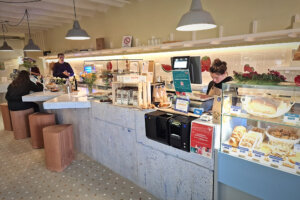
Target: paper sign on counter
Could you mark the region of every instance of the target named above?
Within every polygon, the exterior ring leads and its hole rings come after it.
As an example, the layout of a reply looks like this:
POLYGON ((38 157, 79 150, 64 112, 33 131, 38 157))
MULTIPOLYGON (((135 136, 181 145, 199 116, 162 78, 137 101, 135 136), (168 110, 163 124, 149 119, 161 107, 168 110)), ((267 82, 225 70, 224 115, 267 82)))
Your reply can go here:
POLYGON ((212 143, 213 139, 214 127, 201 124, 194 122, 192 122, 191 131, 191 139, 190 143, 191 151, 192 152, 196 153, 208 158, 212 158, 212 143))

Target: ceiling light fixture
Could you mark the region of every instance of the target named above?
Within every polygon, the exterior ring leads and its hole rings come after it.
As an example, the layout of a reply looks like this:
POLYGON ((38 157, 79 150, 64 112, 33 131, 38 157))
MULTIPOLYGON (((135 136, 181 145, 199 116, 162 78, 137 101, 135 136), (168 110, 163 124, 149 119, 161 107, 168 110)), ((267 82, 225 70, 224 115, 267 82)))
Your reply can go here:
POLYGON ((202 5, 200 0, 192 0, 192 3, 189 12, 183 15, 176 29, 178 31, 194 31, 211 29, 216 27, 217 26, 214 21, 210 13, 202 9, 202 5))
POLYGON ((7 44, 4 32, 5 32, 5 26, 6 25, 2 24, 3 39, 4 40, 3 44, 0 48, 0 51, 5 51, 6 52, 13 51, 12 47, 11 47, 7 44))
POLYGON ((24 48, 23 50, 26 51, 41 51, 41 49, 36 45, 34 43, 31 37, 30 27, 29 22, 28 11, 26 8, 25 12, 26 18, 27 16, 27 21, 29 34, 29 38, 28 43, 24 48))
POLYGON ((74 13, 75 19, 73 24, 73 28, 68 31, 66 37, 65 35, 65 39, 74 40, 85 40, 90 39, 90 37, 85 30, 81 29, 79 22, 77 19, 76 12, 75 4, 75 0, 73 0, 74 9, 74 13))

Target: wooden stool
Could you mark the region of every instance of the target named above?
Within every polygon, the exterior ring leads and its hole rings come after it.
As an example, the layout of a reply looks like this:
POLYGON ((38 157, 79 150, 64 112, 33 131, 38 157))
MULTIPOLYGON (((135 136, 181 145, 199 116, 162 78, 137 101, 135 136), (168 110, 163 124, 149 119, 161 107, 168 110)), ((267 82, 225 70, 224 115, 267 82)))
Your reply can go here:
POLYGON ((30 137, 30 133, 29 124, 28 115, 34 113, 34 109, 33 108, 29 108, 31 109, 16 111, 10 111, 11 118, 14 134, 14 136, 16 140, 25 138, 30 137))
POLYGON ((64 170, 72 161, 74 158, 74 154, 73 133, 73 129, 72 125, 68 124, 64 125, 54 125, 43 128, 44 144, 45 148, 46 166, 48 170, 53 171, 60 172, 64 170))
POLYGON ((8 108, 8 104, 7 103, 4 103, 0 104, 2 115, 4 127, 5 130, 9 131, 13 131, 11 120, 10 112, 8 108))
POLYGON ((43 128, 44 128, 51 125, 55 125, 55 114, 47 113, 35 113, 30 115, 29 116, 29 122, 31 138, 32 147, 35 148, 42 148, 44 147, 43 132, 43 128))

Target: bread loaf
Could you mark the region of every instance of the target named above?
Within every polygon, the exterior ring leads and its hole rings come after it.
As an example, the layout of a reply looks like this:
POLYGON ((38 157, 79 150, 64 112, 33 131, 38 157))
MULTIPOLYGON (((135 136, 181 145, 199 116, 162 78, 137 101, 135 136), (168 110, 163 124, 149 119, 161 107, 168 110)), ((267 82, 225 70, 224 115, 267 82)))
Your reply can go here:
POLYGON ((247 131, 245 127, 243 126, 236 126, 233 131, 231 136, 229 140, 229 144, 234 147, 238 147, 240 141, 243 136, 246 132, 247 131))
POLYGON ((279 105, 273 100, 266 98, 253 98, 249 103, 248 108, 249 108, 254 112, 266 114, 275 114, 277 113, 277 109, 279 105))

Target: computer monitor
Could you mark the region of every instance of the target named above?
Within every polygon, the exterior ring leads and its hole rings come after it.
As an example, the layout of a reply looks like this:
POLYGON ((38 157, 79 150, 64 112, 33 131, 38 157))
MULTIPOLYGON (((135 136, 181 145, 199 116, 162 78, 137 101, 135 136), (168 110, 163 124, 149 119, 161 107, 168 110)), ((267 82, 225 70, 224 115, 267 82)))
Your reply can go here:
POLYGON ((84 65, 84 70, 86 73, 90 73, 95 72, 95 66, 91 65, 86 65, 85 67, 84 65))
POLYGON ((200 56, 191 57, 189 56, 182 56, 180 57, 173 57, 171 58, 172 68, 174 70, 183 70, 188 69, 190 73, 190 77, 191 83, 196 84, 202 84, 202 76, 201 69, 200 56))
POLYGON ((173 63, 172 61, 173 70, 180 69, 178 70, 188 69, 190 62, 190 57, 186 56, 188 57, 173 57, 173 63))

